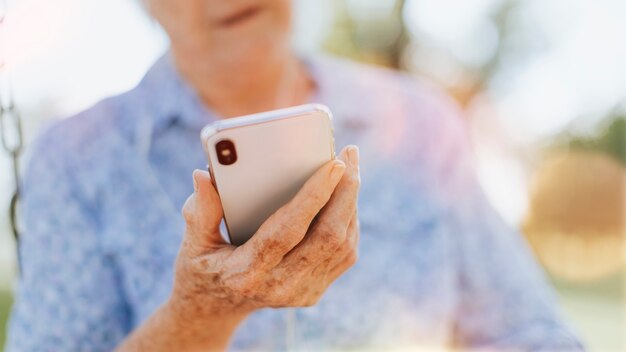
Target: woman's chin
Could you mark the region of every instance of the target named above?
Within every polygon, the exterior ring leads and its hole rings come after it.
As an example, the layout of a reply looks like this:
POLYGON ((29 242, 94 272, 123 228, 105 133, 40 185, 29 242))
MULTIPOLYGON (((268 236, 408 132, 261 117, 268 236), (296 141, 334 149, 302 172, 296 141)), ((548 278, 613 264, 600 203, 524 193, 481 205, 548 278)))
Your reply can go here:
POLYGON ((224 40, 221 44, 220 56, 233 63, 259 63, 266 59, 272 59, 277 56, 284 55, 289 51, 289 36, 285 35, 274 30, 272 31, 265 30, 265 32, 258 31, 254 35, 243 37, 239 40, 224 40))

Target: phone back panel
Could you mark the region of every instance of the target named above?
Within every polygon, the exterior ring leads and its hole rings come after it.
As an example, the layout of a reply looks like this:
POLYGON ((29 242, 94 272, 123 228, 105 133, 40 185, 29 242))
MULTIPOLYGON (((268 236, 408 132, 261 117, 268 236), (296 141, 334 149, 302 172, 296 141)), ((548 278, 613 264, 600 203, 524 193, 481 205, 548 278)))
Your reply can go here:
POLYGON ((203 132, 203 142, 208 155, 210 172, 223 206, 225 221, 232 244, 241 245, 247 241, 267 218, 291 199, 311 175, 324 164, 334 158, 334 144, 331 114, 326 107, 318 105, 303 106, 219 121, 207 127, 203 132), (224 140, 231 140, 234 144, 238 160, 232 165, 224 165, 219 162, 215 145, 224 140))

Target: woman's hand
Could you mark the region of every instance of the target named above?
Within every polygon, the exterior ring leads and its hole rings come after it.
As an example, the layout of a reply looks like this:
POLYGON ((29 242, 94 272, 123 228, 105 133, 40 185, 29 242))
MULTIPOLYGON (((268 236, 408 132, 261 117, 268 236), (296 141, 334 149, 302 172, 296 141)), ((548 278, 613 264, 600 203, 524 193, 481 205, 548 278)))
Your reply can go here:
POLYGON ((360 185, 358 149, 353 145, 342 150, 340 159, 327 163, 312 176, 293 199, 271 216, 248 242, 238 248, 226 243, 221 237, 219 226, 223 215, 219 198, 207 172, 194 171, 194 193, 186 202, 183 212, 187 225, 184 240, 177 259, 174 288, 169 300, 121 346, 119 350, 208 350, 225 349, 237 325, 250 313, 263 307, 302 307, 314 305, 319 300, 330 284, 356 262, 359 234, 357 212, 357 198, 360 185))
POLYGON ((358 222, 356 213, 359 184, 358 148, 352 146, 343 150, 338 160, 327 163, 312 176, 293 199, 269 218, 249 241, 237 248, 224 242, 220 234, 219 227, 223 215, 219 199, 207 172, 197 170, 194 174, 195 193, 186 201, 183 212, 187 225, 185 237, 176 265, 176 280, 169 304, 187 320, 201 321, 219 316, 245 315, 257 309, 267 307, 294 307, 311 306, 317 302, 330 284, 357 260, 358 222))

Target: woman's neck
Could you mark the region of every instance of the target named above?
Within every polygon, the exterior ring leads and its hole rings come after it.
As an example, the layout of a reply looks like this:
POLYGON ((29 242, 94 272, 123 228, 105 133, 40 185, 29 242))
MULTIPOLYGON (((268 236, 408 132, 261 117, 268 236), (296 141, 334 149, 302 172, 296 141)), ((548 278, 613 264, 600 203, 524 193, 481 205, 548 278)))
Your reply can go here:
POLYGON ((194 89, 205 105, 221 117, 226 118, 306 103, 314 88, 313 83, 306 70, 295 55, 290 52, 280 55, 257 57, 235 61, 209 55, 185 55, 173 51, 174 57, 178 70, 184 78, 194 89))

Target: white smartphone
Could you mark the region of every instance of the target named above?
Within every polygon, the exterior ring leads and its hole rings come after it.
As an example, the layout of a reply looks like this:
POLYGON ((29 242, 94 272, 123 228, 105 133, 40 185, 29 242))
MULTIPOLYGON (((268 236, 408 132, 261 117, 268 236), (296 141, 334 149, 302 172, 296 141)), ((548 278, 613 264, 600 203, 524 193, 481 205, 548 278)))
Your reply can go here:
POLYGON ((295 107, 218 121, 205 127, 201 135, 203 145, 208 157, 208 166, 212 181, 221 199, 227 231, 232 244, 241 245, 251 238, 265 220, 293 197, 312 174, 327 162, 335 158, 332 115, 327 107, 317 104, 310 104, 295 107))

